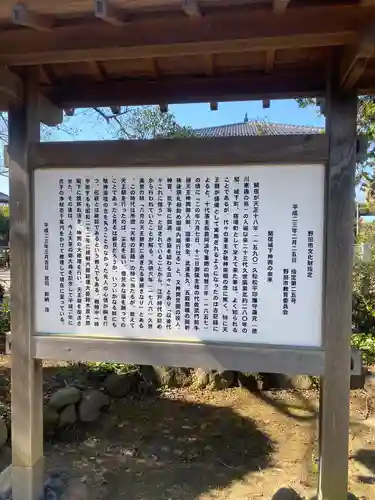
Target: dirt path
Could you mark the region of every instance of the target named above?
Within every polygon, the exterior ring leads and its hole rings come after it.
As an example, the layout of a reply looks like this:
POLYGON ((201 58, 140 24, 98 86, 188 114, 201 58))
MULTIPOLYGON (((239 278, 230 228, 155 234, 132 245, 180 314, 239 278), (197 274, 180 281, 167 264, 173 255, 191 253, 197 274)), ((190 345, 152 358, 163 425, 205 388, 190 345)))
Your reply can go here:
MULTIPOLYGON (((90 493, 90 500, 235 500, 269 499, 279 487, 290 485, 305 495, 315 485, 317 468, 315 461, 316 410, 317 396, 315 392, 304 393, 287 391, 252 394, 241 388, 219 392, 175 390, 152 396, 142 396, 114 401, 108 413, 102 415, 100 420, 89 426, 77 426, 46 440, 46 465, 48 470, 67 469, 87 483, 90 493)), ((364 391, 354 391, 352 395, 351 412, 352 420, 350 442, 350 488, 361 500, 372 500, 375 496, 375 387, 370 388, 370 396, 364 391)), ((59 386, 70 380, 80 384, 84 375, 73 368, 46 368, 46 393, 54 386, 59 386)), ((0 464, 3 468, 9 460, 9 450, 2 449, 0 464)), ((7 405, 6 383, 0 388, 4 409, 7 405)))

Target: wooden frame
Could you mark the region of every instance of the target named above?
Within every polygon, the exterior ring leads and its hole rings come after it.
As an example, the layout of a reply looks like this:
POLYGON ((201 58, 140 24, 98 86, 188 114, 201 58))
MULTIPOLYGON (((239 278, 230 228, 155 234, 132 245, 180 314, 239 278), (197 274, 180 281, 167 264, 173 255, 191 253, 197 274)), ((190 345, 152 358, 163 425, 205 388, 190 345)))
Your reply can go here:
MULTIPOLYGON (((104 143, 39 144, 39 124, 38 69, 26 68, 23 75, 24 93, 21 100, 10 108, 11 237, 12 249, 12 309, 18 313, 12 316, 12 380, 13 500, 36 500, 42 491, 43 461, 43 403, 41 359, 54 359, 129 362, 143 364, 157 364, 251 371, 277 371, 283 373, 303 373, 322 376, 321 434, 319 500, 341 499, 346 497, 348 477, 349 385, 351 358, 349 339, 351 328, 351 288, 353 191, 356 151, 356 91, 341 91, 337 82, 330 82, 327 104, 328 134, 313 136, 265 137, 220 139, 194 139, 143 141, 120 141, 104 143), (309 348, 221 343, 210 343, 138 341, 42 335, 35 332, 33 317, 33 169, 65 167, 93 167, 133 165, 223 165, 228 164, 314 163, 327 165, 326 206, 326 237, 323 342, 322 348, 309 348)), ((358 371, 358 363, 354 363, 354 372, 358 371)))
POLYGON ((10 161, 10 235, 12 250, 12 263, 11 267, 12 283, 11 299, 12 305, 11 317, 13 334, 12 339, 12 368, 11 372, 12 388, 12 483, 14 500, 39 498, 43 491, 43 396, 42 361, 33 359, 31 352, 31 342, 33 331, 33 215, 32 189, 33 181, 33 174, 28 157, 28 142, 40 140, 38 68, 27 68, 24 77, 24 99, 9 110, 9 146, 8 150, 10 161))

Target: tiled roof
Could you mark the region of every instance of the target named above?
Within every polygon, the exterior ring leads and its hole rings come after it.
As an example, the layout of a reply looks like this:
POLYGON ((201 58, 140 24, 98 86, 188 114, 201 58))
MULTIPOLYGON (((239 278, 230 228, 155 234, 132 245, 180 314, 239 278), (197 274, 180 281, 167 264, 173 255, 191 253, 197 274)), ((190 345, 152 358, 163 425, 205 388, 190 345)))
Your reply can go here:
POLYGON ((241 136, 277 135, 308 134, 315 134, 322 133, 325 129, 318 127, 314 127, 294 125, 280 124, 271 123, 264 121, 249 120, 248 122, 245 122, 220 126, 203 128, 194 130, 194 134, 199 137, 218 137, 241 136))

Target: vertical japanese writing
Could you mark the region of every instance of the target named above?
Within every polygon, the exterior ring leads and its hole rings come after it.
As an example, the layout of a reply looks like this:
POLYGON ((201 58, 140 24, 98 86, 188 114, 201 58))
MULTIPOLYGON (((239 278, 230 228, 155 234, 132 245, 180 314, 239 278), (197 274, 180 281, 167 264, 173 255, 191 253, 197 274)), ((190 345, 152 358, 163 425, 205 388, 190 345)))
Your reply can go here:
POLYGON ((232 211, 233 209, 232 218, 232 234, 233 236, 232 241, 233 245, 232 254, 233 263, 232 274, 232 290, 233 294, 232 307, 232 329, 233 333, 237 334, 239 330, 239 306, 238 302, 239 280, 239 224, 240 188, 240 177, 234 177, 232 198, 233 202, 232 211))
POLYGON ((121 217, 120 215, 121 245, 120 251, 121 263, 121 279, 120 288, 121 292, 120 301, 120 320, 121 328, 125 328, 127 325, 127 283, 128 279, 127 270, 127 207, 126 203, 127 197, 127 182, 126 178, 121 178, 121 190, 120 209, 121 217))
POLYGON ((94 327, 98 328, 100 326, 100 292, 101 294, 100 285, 100 219, 99 215, 100 211, 100 182, 98 178, 94 178, 94 193, 93 191, 94 208, 93 226, 94 232, 94 300, 94 327))
MULTIPOLYGON (((229 320, 229 313, 228 309, 229 295, 229 228, 230 220, 229 222, 230 210, 230 187, 229 178, 225 177, 223 182, 224 186, 223 209, 224 213, 223 228, 223 266, 222 297, 223 313, 222 317, 223 325, 223 332, 228 334, 229 320)), ((207 294, 208 296, 208 289, 207 294)))
POLYGON ((182 252, 182 199, 181 188, 182 186, 180 178, 176 178, 176 189, 175 193, 176 197, 176 256, 175 271, 176 275, 175 288, 175 315, 176 327, 180 328, 181 324, 182 290, 182 278, 181 274, 182 252))
POLYGON ((92 236, 91 209, 91 182, 89 178, 86 178, 85 181, 85 326, 91 326, 91 240, 92 236))
POLYGON ((157 328, 160 330, 163 326, 163 263, 164 259, 163 250, 163 242, 164 238, 163 231, 164 230, 163 225, 163 179, 159 178, 157 185, 157 218, 158 222, 157 227, 157 303, 156 301, 157 309, 157 328))
POLYGON ((273 283, 274 263, 274 231, 270 230, 268 232, 268 237, 267 244, 268 242, 267 267, 267 282, 269 283, 273 283))
POLYGON ((258 316, 258 305, 259 295, 258 291, 259 285, 259 271, 258 267, 259 261, 259 252, 258 248, 259 242, 259 210, 260 188, 260 182, 253 182, 253 198, 252 225, 252 334, 258 334, 259 325, 258 324, 259 319, 258 316))
POLYGON ((82 179, 77 177, 76 182, 76 281, 77 285, 76 290, 76 323, 79 328, 82 324, 82 305, 83 301, 82 290, 82 275, 83 253, 83 200, 82 196, 83 194, 82 179))
POLYGON ((135 316, 136 302, 136 249, 137 244, 136 239, 136 227, 137 223, 136 214, 136 193, 135 180, 133 177, 130 189, 130 257, 129 261, 130 273, 130 307, 131 305, 130 314, 130 326, 132 329, 136 328, 136 320, 135 316))
POLYGON ((139 249, 139 300, 138 304, 139 310, 139 328, 144 330, 145 326, 145 316, 144 312, 145 296, 145 180, 142 176, 139 180, 139 249))
POLYGON ((59 247, 60 251, 59 258, 59 284, 60 322, 65 325, 65 201, 64 180, 60 178, 59 183, 59 247))
MULTIPOLYGON (((203 245, 203 295, 204 299, 203 316, 203 321, 204 329, 209 329, 209 311, 211 306, 211 302, 209 294, 210 278, 210 208, 209 203, 207 200, 204 207, 204 222, 203 245)), ((209 195, 209 183, 205 189, 209 195)))
POLYGON ((167 309, 166 318, 166 329, 171 331, 172 325, 172 261, 173 255, 172 257, 173 237, 172 239, 173 231, 173 212, 172 208, 173 204, 173 180, 170 176, 167 179, 167 239, 166 266, 166 305, 167 309))
POLYGON ((219 270, 220 262, 220 254, 221 254, 219 246, 220 236, 220 179, 217 175, 214 180, 214 194, 213 201, 214 199, 213 222, 213 286, 214 284, 213 293, 213 332, 219 332, 219 306, 220 274, 219 270))
POLYGON ((307 277, 309 278, 313 278, 314 266, 314 231, 309 229, 308 234, 308 245, 307 266, 307 277))
POLYGON ((283 288, 282 286, 283 294, 282 311, 283 315, 288 315, 289 311, 289 269, 285 268, 287 269, 283 269, 283 288))
POLYGON ((292 213, 292 264, 296 264, 297 262, 297 250, 298 228, 298 206, 297 204, 293 204, 292 213))
POLYGON ((73 273, 73 181, 70 177, 67 184, 68 198, 68 211, 67 215, 68 221, 68 273, 68 325, 73 327, 74 321, 74 311, 73 288, 73 284, 74 280, 73 273))
POLYGON ((118 316, 118 289, 119 285, 118 280, 118 234, 117 217, 118 209, 117 186, 117 179, 113 176, 111 189, 112 191, 112 198, 111 196, 112 204, 112 299, 111 312, 112 324, 113 328, 117 328, 118 316))
POLYGON ((153 291, 154 271, 154 247, 155 243, 154 238, 154 228, 155 206, 154 181, 151 177, 148 180, 148 262, 147 266, 148 276, 148 298, 147 303, 148 321, 147 325, 148 329, 153 329, 154 323, 153 324, 154 306, 154 295, 153 291))
POLYGON ((103 308, 102 312, 103 316, 103 326, 106 327, 108 326, 109 318, 109 251, 109 183, 108 178, 103 178, 103 308))
POLYGON ((297 296, 296 292, 297 282, 297 270, 295 269, 291 269, 291 279, 290 283, 291 293, 291 300, 290 300, 292 304, 296 304, 296 300, 297 296))
POLYGON ((49 304, 50 302, 50 292, 49 290, 50 286, 49 263, 49 223, 44 221, 44 231, 43 229, 44 237, 44 312, 49 314, 50 310, 49 304))
POLYGON ((248 282, 249 278, 249 218, 250 196, 250 181, 249 176, 245 176, 243 182, 243 211, 242 234, 242 299, 241 332, 246 335, 248 332, 248 327, 249 323, 248 318, 249 296, 248 282))

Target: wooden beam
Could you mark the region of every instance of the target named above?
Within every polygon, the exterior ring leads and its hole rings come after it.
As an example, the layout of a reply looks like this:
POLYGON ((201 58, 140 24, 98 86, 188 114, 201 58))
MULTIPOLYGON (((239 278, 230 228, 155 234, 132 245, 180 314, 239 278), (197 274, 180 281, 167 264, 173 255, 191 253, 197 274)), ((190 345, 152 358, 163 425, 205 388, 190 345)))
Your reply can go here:
POLYGON ((218 102, 210 102, 210 110, 213 111, 217 111, 218 109, 218 102))
POLYGON ((29 161, 28 148, 30 142, 40 141, 39 106, 39 68, 34 67, 26 69, 24 81, 24 99, 11 106, 9 113, 10 203, 12 258, 11 267, 12 287, 11 291, 12 351, 12 368, 11 372, 12 396, 12 499, 17 500, 25 499, 34 500, 43 497, 43 374, 41 361, 32 359, 31 344, 33 333, 33 260, 34 256, 33 239, 32 169, 29 161))
POLYGON ((4 68, 0 68, 0 93, 13 100, 21 100, 23 93, 23 87, 21 79, 14 73, 3 67, 4 68))
POLYGON ((351 5, 331 7, 311 7, 300 9, 288 9, 283 16, 269 16, 266 11, 251 8, 238 10, 234 8, 225 13, 221 11, 203 17, 193 23, 187 18, 180 18, 138 21, 127 24, 126 30, 116 29, 106 23, 96 23, 80 26, 74 25, 57 27, 51 32, 32 33, 27 30, 5 30, 0 33, 0 62, 7 65, 23 65, 130 59, 211 54, 250 51, 266 51, 272 49, 280 49, 344 45, 355 42, 358 28, 363 24, 364 10, 351 5))
POLYGON ((121 111, 121 106, 115 105, 114 105, 110 106, 110 107, 112 114, 116 115, 120 113, 121 111))
POLYGON ((109 0, 95 0, 95 16, 100 19, 112 25, 117 26, 122 26, 125 24, 126 16, 122 10, 112 5, 109 0))
POLYGON ((327 132, 329 137, 330 151, 327 181, 326 238, 325 279, 323 330, 323 344, 325 351, 325 369, 321 384, 322 389, 320 407, 320 470, 318 499, 347 499, 348 477, 348 454, 351 352, 350 348, 352 296, 353 234, 354 193, 355 187, 357 95, 355 91, 346 92, 339 89, 339 82, 336 81, 338 72, 334 71, 335 79, 330 82, 327 100, 327 132))
POLYGON ((124 106, 133 105, 157 105, 161 102, 176 104, 200 102, 225 101, 260 100, 264 98, 277 99, 281 98, 307 96, 315 97, 324 92, 325 86, 325 73, 313 71, 296 74, 262 75, 245 74, 226 77, 186 77, 152 80, 131 80, 120 82, 109 82, 105 85, 99 84, 83 84, 75 83, 50 88, 49 97, 62 108, 95 107, 99 106, 104 107, 116 104, 124 106))
POLYGON ((207 76, 213 76, 214 74, 215 68, 214 59, 214 55, 212 54, 205 54, 203 55, 205 66, 205 71, 207 76))
POLYGON ((295 163, 303 165, 325 163, 328 158, 328 138, 324 133, 313 135, 236 137, 207 138, 203 141, 198 137, 178 139, 161 139, 157 141, 143 140, 126 140, 126 148, 123 141, 97 141, 86 143, 86 148, 79 142, 60 142, 56 143, 46 142, 30 146, 30 156, 35 168, 58 168, 71 165, 77 168, 87 168, 111 166, 114 164, 126 166, 173 166, 212 165, 227 165, 231 162, 235 165, 254 163, 264 163, 273 165, 295 163))
MULTIPOLYGON (((0 68, 0 95, 3 94, 13 103, 22 101, 23 97, 23 86, 22 81, 19 76, 5 68, 0 68)), ((39 98, 39 103, 38 110, 40 121, 45 124, 50 126, 54 126, 61 123, 63 119, 63 115, 62 110, 57 107, 44 96, 40 93, 39 98)), ((37 68, 38 74, 39 74, 41 68, 37 68)))
POLYGON ((266 109, 270 108, 270 99, 263 99, 262 101, 262 105, 264 109, 266 109))
POLYGON ((75 109, 73 108, 68 108, 64 109, 64 111, 65 115, 69 117, 74 116, 75 113, 75 109))
POLYGON ((89 66, 92 74, 96 82, 104 82, 106 79, 106 75, 104 70, 101 64, 95 61, 88 61, 87 63, 89 66))
POLYGON ((265 56, 265 67, 264 69, 266 73, 272 73, 274 69, 275 59, 275 53, 276 53, 275 49, 270 49, 266 51, 265 56))
POLYGON ((12 12, 11 18, 13 23, 20 26, 31 28, 38 31, 50 31, 53 26, 53 19, 49 17, 44 15, 38 14, 27 9, 24 5, 19 3, 14 6, 12 12))
POLYGON ((168 111, 168 105, 166 104, 160 104, 159 107, 160 113, 167 113, 168 111))
POLYGON ((273 12, 277 14, 281 14, 285 12, 290 2, 290 0, 273 0, 273 12))
POLYGON ((39 96, 39 113, 40 121, 44 124, 48 126, 55 126, 61 124, 63 120, 63 109, 56 106, 47 98, 41 94, 39 96))
POLYGON ((182 8, 186 15, 191 18, 193 19, 197 19, 202 17, 202 14, 200 8, 198 4, 198 0, 182 0, 182 8))
POLYGON ((374 54, 375 46, 375 24, 370 25, 362 32, 356 45, 349 48, 343 53, 340 72, 341 70, 340 85, 345 89, 350 89, 357 85, 358 82, 365 70, 367 65, 367 60, 374 54))

